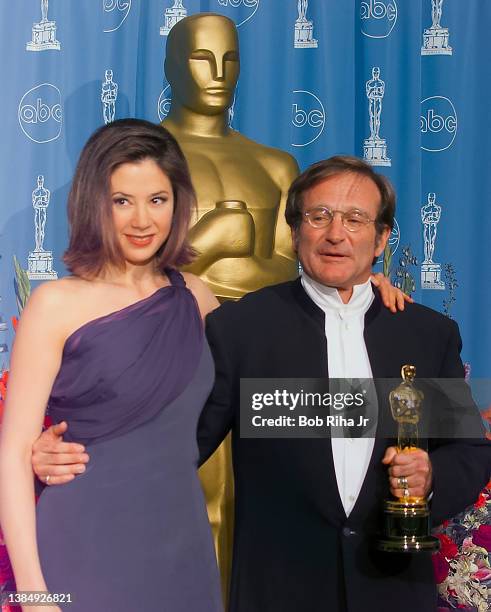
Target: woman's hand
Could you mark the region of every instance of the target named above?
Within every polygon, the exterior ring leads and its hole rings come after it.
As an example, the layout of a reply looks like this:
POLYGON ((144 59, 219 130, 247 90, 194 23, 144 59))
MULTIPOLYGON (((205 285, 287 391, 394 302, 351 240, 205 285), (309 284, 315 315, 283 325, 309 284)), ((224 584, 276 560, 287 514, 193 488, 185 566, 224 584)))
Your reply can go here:
POLYGON ((385 277, 381 272, 376 274, 372 274, 371 279, 372 283, 379 289, 383 303, 387 307, 394 313, 398 311, 403 311, 405 306, 405 302, 414 303, 414 300, 408 295, 392 285, 387 277, 385 277))

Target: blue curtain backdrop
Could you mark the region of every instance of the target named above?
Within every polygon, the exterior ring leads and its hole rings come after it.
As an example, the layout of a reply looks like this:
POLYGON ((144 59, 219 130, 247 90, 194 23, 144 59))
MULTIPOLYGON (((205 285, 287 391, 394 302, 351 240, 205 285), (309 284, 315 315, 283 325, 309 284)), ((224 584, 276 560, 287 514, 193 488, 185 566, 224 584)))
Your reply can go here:
MULTIPOLYGON (((66 200, 78 155, 89 135, 106 121, 131 116, 158 122, 166 116, 172 94, 163 74, 167 24, 174 16, 209 11, 230 16, 239 27, 241 74, 230 118, 232 127, 257 141, 292 152, 302 169, 319 159, 340 153, 366 156, 393 181, 398 195, 397 224, 392 236, 391 279, 412 289, 415 299, 458 320, 463 338, 463 357, 475 378, 491 378, 491 292, 488 239, 491 234, 491 176, 490 47, 491 1, 485 0, 51 0, 0 1, 0 112, 3 128, 0 150, 0 370, 8 367, 13 332, 8 323, 17 310, 13 257, 30 273, 32 286, 66 273, 60 258, 67 244, 66 200)), ((470 512, 449 523, 442 532, 461 547, 464 536, 471 535, 476 545, 489 547, 489 491, 470 512)), ((458 592, 450 600, 476 610, 476 581, 470 580, 469 555, 461 553, 452 572, 460 577, 458 592)), ((449 563, 440 556, 440 582, 447 575, 449 563)), ((487 592, 479 596, 479 610, 487 609, 487 592)))
MULTIPOLYGON (((38 226, 38 243, 53 254, 52 270, 60 276, 66 273, 60 259, 67 242, 66 199, 78 155, 89 134, 104 122, 102 90, 106 91, 106 121, 112 117, 111 96, 115 97, 115 118, 134 116, 157 122, 165 116, 172 94, 163 74, 166 36, 161 33, 166 10, 181 4, 187 14, 210 11, 230 16, 240 28, 241 74, 231 120, 233 127, 255 140, 292 152, 302 168, 317 160, 338 153, 375 156, 384 164, 378 168, 392 180, 398 193, 397 230, 392 237, 392 279, 414 281, 416 300, 452 316, 460 325, 464 341, 463 358, 471 365, 473 377, 491 377, 491 300, 488 242, 491 231, 490 113, 491 73, 489 58, 491 3, 487 0, 305 0, 67 0, 6 2, 0 4, 0 61, 2 137, 0 144, 0 311, 5 322, 16 313, 13 255, 26 270, 30 253, 36 251, 35 212, 38 226), (377 144, 363 145, 371 134, 367 86, 375 67, 380 69, 377 83, 368 86, 373 95, 372 133, 381 101, 377 144), (431 193, 436 206, 427 209, 427 237, 430 265, 425 268, 424 234, 421 211, 431 193), (436 23, 432 12, 441 4, 441 14, 436 23)), ((0 366, 7 366, 12 333, 0 320, 0 366)), ((33 254, 30 266, 49 279, 50 257, 33 254)))

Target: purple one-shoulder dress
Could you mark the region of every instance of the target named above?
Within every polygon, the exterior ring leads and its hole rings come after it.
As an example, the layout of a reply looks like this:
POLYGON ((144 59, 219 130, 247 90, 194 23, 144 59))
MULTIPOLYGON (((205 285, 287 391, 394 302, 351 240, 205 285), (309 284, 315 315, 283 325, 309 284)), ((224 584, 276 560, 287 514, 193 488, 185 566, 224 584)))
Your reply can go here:
POLYGON ((84 443, 91 458, 86 471, 67 484, 45 488, 37 505, 37 534, 42 570, 51 593, 70 593, 73 604, 59 606, 72 612, 220 612, 222 608, 217 564, 203 496, 197 474, 198 449, 196 439, 197 420, 214 380, 214 366, 196 303, 180 274, 170 269, 168 274, 172 284, 159 290, 149 297, 118 311, 91 321, 75 331, 66 341, 61 367, 54 384, 48 407, 55 423, 65 419, 69 426, 67 439, 84 443))

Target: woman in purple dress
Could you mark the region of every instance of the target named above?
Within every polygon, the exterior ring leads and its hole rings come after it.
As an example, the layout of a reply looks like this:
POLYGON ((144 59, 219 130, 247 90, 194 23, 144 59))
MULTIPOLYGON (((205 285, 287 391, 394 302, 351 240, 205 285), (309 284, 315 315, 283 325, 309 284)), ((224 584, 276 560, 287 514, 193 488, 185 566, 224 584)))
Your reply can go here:
POLYGON ((201 320, 218 302, 198 277, 177 272, 176 267, 191 261, 192 252, 185 238, 195 200, 187 164, 174 138, 162 127, 139 120, 121 120, 100 128, 90 139, 81 154, 69 198, 70 244, 63 260, 73 276, 41 285, 32 295, 20 321, 13 352, 0 455, 0 518, 19 591, 47 591, 61 596, 42 610, 111 611, 219 612, 222 608, 218 572, 203 496, 196 472, 198 457, 196 430, 199 414, 213 384, 214 368, 201 320), (92 459, 85 472, 61 487, 45 487, 35 509, 30 447, 39 434, 47 404, 54 422, 68 422, 67 439, 84 444, 92 459))

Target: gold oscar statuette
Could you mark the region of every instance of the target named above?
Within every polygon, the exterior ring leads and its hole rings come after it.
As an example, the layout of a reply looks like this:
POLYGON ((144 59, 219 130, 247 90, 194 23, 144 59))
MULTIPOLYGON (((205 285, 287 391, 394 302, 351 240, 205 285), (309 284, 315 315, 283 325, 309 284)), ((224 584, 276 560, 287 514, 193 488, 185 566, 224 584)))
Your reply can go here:
MULTIPOLYGON (((296 256, 293 250, 290 230, 285 220, 285 207, 289 186, 298 174, 298 166, 294 158, 287 152, 263 145, 243 135, 231 126, 240 67, 239 42, 237 29, 233 21, 222 15, 213 13, 196 13, 177 22, 169 32, 166 49, 165 74, 172 91, 171 107, 162 125, 173 134, 186 156, 197 196, 197 213, 189 233, 190 242, 199 255, 185 270, 199 275, 221 302, 239 299, 248 293, 266 286, 295 279, 298 274, 296 256)), ((230 435, 200 470, 200 477, 205 493, 221 575, 225 602, 227 597, 231 566, 234 499, 230 435)), ((243 103, 255 105, 253 91, 248 91, 243 103)), ((263 60, 259 57, 248 66, 251 71, 263 60)), ((274 92, 274 83, 260 83, 268 87, 274 92)))
MULTIPOLYGON (((384 535, 377 543, 378 549, 387 552, 405 552, 436 551, 439 547, 439 540, 430 535, 430 516, 427 498, 410 496, 407 488, 404 496, 394 499, 386 500, 384 504, 384 535)), ((424 395, 413 383, 416 373, 416 367, 412 365, 404 365, 401 370, 402 383, 389 394, 389 399, 393 418, 398 424, 398 437, 397 448, 398 452, 413 452, 419 448, 418 424, 420 420, 424 395)))

